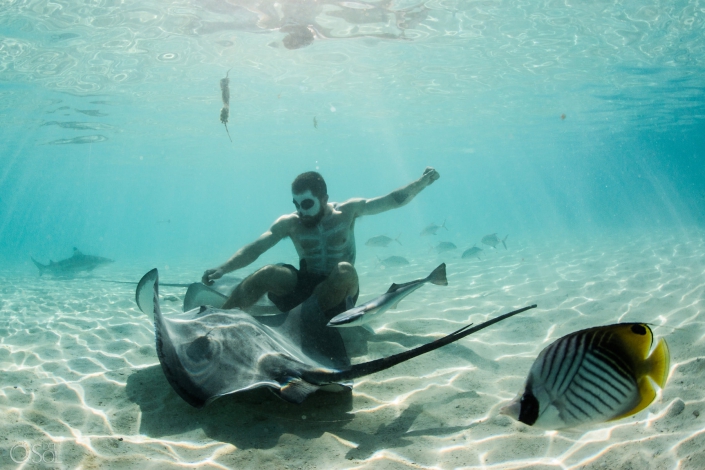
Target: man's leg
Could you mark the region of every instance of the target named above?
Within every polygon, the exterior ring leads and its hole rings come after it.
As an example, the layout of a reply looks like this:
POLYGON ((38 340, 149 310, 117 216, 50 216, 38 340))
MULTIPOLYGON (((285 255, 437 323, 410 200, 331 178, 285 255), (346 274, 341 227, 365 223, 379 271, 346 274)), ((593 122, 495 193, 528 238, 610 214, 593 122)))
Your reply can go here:
POLYGON ((315 288, 314 293, 317 297, 319 306, 323 312, 324 312, 338 305, 344 301, 346 297, 355 295, 358 291, 359 285, 358 277, 355 269, 350 263, 344 262, 340 262, 333 270, 328 277, 315 288))
POLYGON ((278 265, 268 265, 253 273, 242 281, 233 291, 225 303, 222 308, 227 309, 237 308, 246 310, 257 302, 260 297, 266 293, 270 292, 277 295, 285 295, 293 292, 297 283, 297 276, 295 272, 286 267, 278 265))

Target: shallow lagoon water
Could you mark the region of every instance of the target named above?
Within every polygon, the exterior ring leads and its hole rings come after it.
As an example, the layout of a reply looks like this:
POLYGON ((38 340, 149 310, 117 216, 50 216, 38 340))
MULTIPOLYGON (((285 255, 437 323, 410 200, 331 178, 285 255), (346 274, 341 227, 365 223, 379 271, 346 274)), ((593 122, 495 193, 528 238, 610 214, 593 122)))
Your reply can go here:
MULTIPOLYGON (((702 233, 683 233, 679 240, 666 233, 638 236, 628 241, 599 238, 588 244, 549 240, 538 244, 518 243, 509 250, 490 251, 482 262, 448 257, 449 287, 426 285, 388 314, 355 362, 396 353, 439 337, 470 321, 478 323, 515 306, 535 301, 540 307, 434 352, 355 382, 352 395, 319 392, 299 406, 286 403, 263 389, 221 399, 201 410, 192 409, 169 388, 154 352, 152 325, 131 301, 132 287, 107 283, 96 276, 72 281, 38 280, 32 275, 3 274, 2 406, 6 453, 11 438, 54 445, 64 468, 91 467, 130 468, 147 457, 155 468, 198 466, 205 468, 238 468, 257 465, 296 468, 588 468, 698 468, 704 464, 701 413, 705 412, 705 394, 699 384, 704 364, 702 306, 705 239, 702 233), (672 370, 667 387, 647 410, 623 420, 576 431, 549 432, 532 429, 498 414, 498 409, 518 392, 538 351, 562 335, 591 325, 634 320, 650 322, 656 335, 668 338, 672 356, 672 370)), ((425 274, 436 261, 421 255, 403 269, 380 269, 372 258, 359 262, 363 292, 375 292, 377 286, 425 274)), ((100 274, 126 279, 137 274, 133 268, 110 266, 100 274)), ((177 280, 195 275, 197 266, 172 266, 167 273, 177 280)), ((163 288, 162 297, 183 295, 183 288, 163 288)), ((179 303, 161 300, 167 311, 179 311, 179 303)))
MULTIPOLYGON (((584 6, 552 2, 240 2, 92 2, 30 0, 8 3, 0 15, 0 467, 17 468, 26 457, 57 468, 241 468, 266 465, 278 468, 703 468, 704 363, 705 199, 703 154, 705 111, 705 12, 697 2, 599 2, 584 6), (297 407, 261 390, 224 398, 199 411, 188 406, 168 386, 155 355, 153 326, 134 304, 134 287, 105 280, 134 281, 156 266, 164 282, 189 283, 261 234, 280 215, 293 210, 288 184, 302 171, 319 170, 326 178, 332 200, 382 195, 419 177, 426 166, 436 167, 442 177, 401 210, 359 220, 356 231, 362 303, 382 293, 391 284, 422 278, 441 262, 448 264, 449 287, 426 285, 387 313, 366 344, 352 349, 356 363, 396 353, 532 302, 539 307, 439 350, 356 382, 352 395, 318 393, 297 407), (669 342, 672 359, 669 383, 652 405, 634 417, 578 431, 543 432, 498 415, 499 408, 517 394, 536 355, 555 339, 578 329, 621 321, 644 321, 669 342), (71 279, 40 278, 29 257, 45 262, 69 257, 73 247, 117 262, 71 279), (230 69, 230 142, 220 121, 220 81, 230 69), (385 248, 366 247, 365 240, 382 235, 400 239, 385 248), (508 244, 494 249, 479 242, 495 231, 508 244), (383 266, 378 259, 401 255, 411 263, 403 267, 383 266), (479 258, 461 259, 461 254, 475 244, 483 249, 479 258), (419 236, 426 226, 446 223, 435 235, 419 236), (439 254, 433 248, 443 241, 458 247, 439 254)), ((297 263, 293 249, 286 240, 236 276, 273 262, 297 263)), ((163 309, 178 312, 184 289, 163 287, 163 309)))

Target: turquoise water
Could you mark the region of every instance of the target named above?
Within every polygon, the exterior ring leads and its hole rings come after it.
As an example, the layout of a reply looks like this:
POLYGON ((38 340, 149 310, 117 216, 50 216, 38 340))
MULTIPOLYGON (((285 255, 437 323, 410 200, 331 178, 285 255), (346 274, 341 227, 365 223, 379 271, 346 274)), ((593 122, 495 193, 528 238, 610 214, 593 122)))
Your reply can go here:
MULTIPOLYGON (((630 245, 613 258, 638 264, 641 254, 650 261, 633 269, 657 273, 667 257, 677 258, 687 246, 689 285, 676 285, 680 304, 669 305, 668 315, 683 313, 674 326, 683 327, 702 312, 703 272, 698 260, 705 224, 705 9, 700 1, 601 1, 577 3, 550 1, 385 1, 380 3, 331 1, 50 1, 0 1, 0 269, 8 285, 3 304, 5 321, 22 309, 23 289, 31 285, 32 305, 50 315, 40 306, 42 295, 83 295, 84 286, 38 278, 30 256, 42 262, 70 257, 72 248, 114 259, 117 263, 82 278, 94 283, 103 278, 136 281, 147 270, 159 266, 164 282, 191 282, 264 232, 279 215, 293 211, 289 183, 301 172, 318 169, 327 180, 331 201, 381 196, 418 178, 429 165, 442 177, 403 209, 359 220, 356 230, 363 300, 373 297, 379 286, 398 281, 379 274, 376 256, 403 255, 412 260, 414 279, 445 258, 429 253, 429 245, 448 240, 459 247, 447 260, 469 281, 473 270, 459 260, 459 254, 493 231, 508 237, 509 252, 496 264, 512 272, 521 257, 547 257, 556 246, 566 257, 528 270, 502 288, 502 271, 482 271, 482 278, 499 290, 525 285, 515 296, 489 304, 501 311, 541 297, 526 286, 575 298, 604 299, 607 291, 578 294, 559 281, 575 270, 610 272, 609 252, 630 245), (230 80, 230 141, 219 119, 221 104, 219 81, 228 73, 230 80), (365 239, 384 234, 403 242, 385 252, 364 247, 365 239), (418 236, 427 225, 447 222, 435 238, 418 236), (545 274, 558 264, 555 279, 545 274)), ((111 304, 139 324, 130 289, 105 292, 111 303, 102 305, 99 294, 75 313, 109 312, 111 304)), ((610 300, 615 305, 630 306, 644 295, 657 297, 680 276, 674 272, 632 297, 610 300)), ((285 240, 242 274, 268 262, 297 262, 293 248, 285 240)), ((477 293, 455 292, 454 310, 478 299, 477 293)), ((675 359, 682 364, 705 355, 696 338, 696 348, 675 359)), ((416 456, 424 465, 450 467, 461 464, 416 456)), ((141 342, 150 346, 149 325, 143 322, 141 342)), ((192 463, 201 458, 180 456, 168 461, 192 463)), ((601 320, 615 321, 632 310, 620 311, 601 320)), ((656 321, 663 312, 656 308, 643 321, 656 321)), ((527 359, 540 347, 533 345, 523 352, 527 359)), ((390 462, 411 466, 408 456, 390 462)), ((705 402, 699 395, 685 404, 705 402)), ((129 431, 149 435, 149 428, 129 431)))

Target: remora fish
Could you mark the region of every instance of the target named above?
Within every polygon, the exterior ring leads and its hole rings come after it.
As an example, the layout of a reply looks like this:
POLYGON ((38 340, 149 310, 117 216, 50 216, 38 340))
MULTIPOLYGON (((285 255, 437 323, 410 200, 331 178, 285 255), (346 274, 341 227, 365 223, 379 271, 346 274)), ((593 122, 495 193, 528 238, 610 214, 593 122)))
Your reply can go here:
POLYGON ((462 253, 464 254, 460 257, 464 259, 469 258, 475 256, 479 259, 481 259, 479 255, 480 252, 483 251, 482 249, 475 246, 475 245, 462 253))
POLYGON ((365 246, 376 247, 386 247, 393 241, 395 241, 401 245, 402 245, 399 240, 400 234, 397 238, 393 239, 384 235, 376 236, 369 239, 365 242, 365 246))
POLYGON ((177 394, 193 407, 200 408, 220 397, 266 386, 283 399, 293 403, 301 403, 311 394, 319 390, 341 390, 351 388, 353 379, 381 371, 456 341, 514 315, 536 307, 532 305, 505 314, 475 326, 467 325, 440 339, 401 353, 351 366, 339 331, 326 327, 323 313, 309 299, 288 313, 258 317, 254 317, 237 309, 221 310, 205 306, 182 314, 162 315, 158 300, 158 273, 155 268, 144 276, 137 286, 136 300, 140 309, 147 314, 153 312, 157 354, 166 378, 177 394))
POLYGON ((334 317, 329 321, 327 326, 336 327, 349 327, 360 326, 383 313, 389 309, 395 309, 398 305, 400 301, 426 283, 430 283, 438 285, 448 285, 446 274, 446 265, 443 263, 432 272, 425 278, 401 284, 392 284, 386 293, 375 299, 346 311, 334 317))
POLYGON ((55 262, 50 260, 50 265, 44 265, 31 258, 39 270, 40 277, 46 271, 55 276, 67 276, 84 271, 91 271, 99 266, 115 262, 113 260, 99 256, 87 255, 84 254, 74 247, 73 250, 73 255, 69 258, 55 262))
POLYGON ((420 234, 420 236, 435 235, 440 228, 444 228, 448 230, 445 224, 445 219, 443 223, 441 226, 436 225, 432 223, 425 228, 424 228, 420 234))
POLYGON ((232 142, 227 126, 229 115, 229 102, 230 98, 229 83, 229 69, 225 76, 227 77, 220 80, 220 85, 222 94, 222 98, 223 106, 221 110, 220 117, 221 123, 225 124, 226 131, 231 142, 232 142))
POLYGON ((502 243, 505 248, 506 249, 507 249, 506 245, 506 241, 508 237, 508 235, 502 240, 498 238, 497 233, 492 233, 494 234, 487 235, 482 238, 481 241, 484 244, 490 246, 494 248, 500 243, 502 243))
POLYGON ((661 338, 653 352, 649 355, 653 340, 653 333, 647 325, 642 323, 624 323, 591 328, 572 333, 559 339, 544 349, 531 367, 523 392, 509 405, 503 408, 500 412, 526 424, 545 429, 559 429, 619 419, 633 415, 647 407, 657 397, 651 379, 662 389, 665 385, 669 372, 670 354, 665 340, 661 338))

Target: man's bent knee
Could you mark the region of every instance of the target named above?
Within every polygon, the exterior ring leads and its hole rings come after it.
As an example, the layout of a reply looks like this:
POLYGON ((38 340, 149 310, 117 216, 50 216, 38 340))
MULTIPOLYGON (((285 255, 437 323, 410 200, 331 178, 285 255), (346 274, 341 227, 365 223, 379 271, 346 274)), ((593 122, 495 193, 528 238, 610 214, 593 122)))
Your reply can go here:
POLYGON ((289 268, 275 264, 269 264, 260 268, 245 280, 250 286, 249 287, 277 294, 281 292, 287 293, 293 290, 296 285, 296 275, 289 268))
POLYGON ((331 274, 335 278, 336 282, 340 282, 347 283, 355 282, 356 284, 358 278, 357 273, 353 265, 347 262, 340 262, 331 274))

